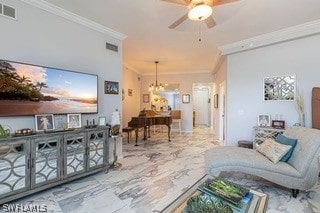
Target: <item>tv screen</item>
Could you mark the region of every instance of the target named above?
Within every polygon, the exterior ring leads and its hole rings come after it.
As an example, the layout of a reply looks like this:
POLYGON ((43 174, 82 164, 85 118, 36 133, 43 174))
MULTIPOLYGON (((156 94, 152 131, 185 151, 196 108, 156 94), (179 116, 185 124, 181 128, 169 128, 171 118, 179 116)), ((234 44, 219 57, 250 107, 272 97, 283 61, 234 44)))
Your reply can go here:
POLYGON ((64 70, 15 62, 0 60, 0 116, 32 115, 39 114, 54 114, 77 113, 97 113, 97 89, 98 79, 97 75, 83 73, 64 70))

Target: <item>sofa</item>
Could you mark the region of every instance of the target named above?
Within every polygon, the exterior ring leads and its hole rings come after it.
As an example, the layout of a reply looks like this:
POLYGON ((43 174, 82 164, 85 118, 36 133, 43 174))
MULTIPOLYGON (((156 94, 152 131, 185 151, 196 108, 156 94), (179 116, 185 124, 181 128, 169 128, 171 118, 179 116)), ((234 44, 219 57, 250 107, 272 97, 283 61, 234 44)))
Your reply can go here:
POLYGON ((320 140, 320 130, 303 127, 290 127, 284 131, 283 135, 287 137, 297 139, 297 144, 288 162, 279 162, 275 164, 256 150, 249 149, 238 147, 230 147, 226 146, 218 147, 206 151, 205 156, 206 169, 208 174, 212 176, 218 176, 223 171, 230 171, 241 172, 258 176, 282 186, 292 189, 293 197, 297 197, 299 190, 307 190, 313 187, 318 182, 319 168, 320 140))

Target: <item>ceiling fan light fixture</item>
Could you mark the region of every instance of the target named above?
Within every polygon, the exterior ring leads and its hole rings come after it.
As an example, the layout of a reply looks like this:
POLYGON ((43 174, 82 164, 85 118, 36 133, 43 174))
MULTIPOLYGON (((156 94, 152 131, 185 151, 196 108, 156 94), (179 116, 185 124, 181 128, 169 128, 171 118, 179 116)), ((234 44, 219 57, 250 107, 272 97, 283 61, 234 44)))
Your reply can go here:
POLYGON ((211 7, 205 4, 198 4, 189 11, 188 15, 189 19, 196 21, 201 21, 206 19, 213 14, 211 13, 213 12, 211 7))

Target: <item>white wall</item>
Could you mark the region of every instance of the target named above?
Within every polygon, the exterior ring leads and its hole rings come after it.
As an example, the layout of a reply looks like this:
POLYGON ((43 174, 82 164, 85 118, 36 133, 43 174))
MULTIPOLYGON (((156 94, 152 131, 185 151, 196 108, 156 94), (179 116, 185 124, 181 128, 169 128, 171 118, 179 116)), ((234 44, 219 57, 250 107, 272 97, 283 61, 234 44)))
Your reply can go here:
MULTIPOLYGON (((193 99, 192 95, 193 91, 193 83, 211 83, 215 80, 212 73, 192 73, 188 74, 168 74, 158 75, 158 82, 165 84, 165 83, 172 84, 179 83, 180 99, 180 108, 182 115, 182 131, 188 132, 192 132, 193 126, 192 118, 193 114, 193 99), (190 94, 190 103, 186 104, 181 102, 181 94, 190 94)), ((151 83, 155 82, 155 76, 142 76, 141 94, 149 94, 148 88, 151 83)), ((141 99, 141 109, 145 108, 150 110, 150 104, 142 103, 141 99)))
MULTIPOLYGON (((218 100, 220 99, 220 84, 225 81, 227 80, 227 61, 226 57, 224 57, 219 67, 217 68, 215 76, 215 81, 214 88, 212 96, 212 101, 214 101, 214 94, 218 94, 218 100)), ((219 114, 219 108, 214 108, 213 109, 213 127, 214 127, 217 138, 223 138, 221 137, 220 136, 220 130, 219 123, 221 118, 219 114)), ((222 104, 221 101, 218 101, 218 104, 220 108, 222 104)))
MULTIPOLYGON (((116 108, 122 111, 121 100, 121 95, 104 95, 104 81, 107 80, 120 82, 120 89, 122 85, 121 73, 122 67, 122 42, 109 36, 95 31, 37 8, 16 0, 5 0, 1 2, 17 8, 18 20, 13 20, 0 16, 0 22, 1 34, 0 45, 1 49, 0 54, 1 59, 9 60, 77 71, 81 72, 97 74, 99 77, 98 88, 99 114, 82 115, 83 122, 87 119, 91 119, 96 118, 101 115, 107 116, 109 122, 112 113, 116 108), (109 42, 119 46, 119 54, 105 49, 105 42, 109 42)), ((34 116, 20 116, 18 117, 0 117, 0 123, 3 125, 9 125, 14 130, 22 128, 35 128, 34 116)))
POLYGON ((137 116, 139 115, 140 109, 140 99, 142 98, 141 91, 141 78, 139 74, 129 68, 125 67, 124 66, 123 73, 123 86, 125 94, 125 98, 122 102, 122 109, 123 107, 122 113, 122 117, 123 127, 124 127, 128 126, 128 122, 130 121, 132 117, 137 116), (128 89, 132 89, 133 91, 132 96, 128 96, 128 89))
POLYGON ((257 116, 260 114, 270 114, 274 118, 275 114, 282 114, 287 126, 291 126, 295 123, 299 122, 299 116, 295 102, 282 102, 278 101, 272 102, 267 102, 263 101, 263 78, 267 77, 292 74, 296 74, 298 91, 303 97, 306 116, 306 126, 311 127, 311 93, 312 87, 320 87, 320 71, 319 73, 320 62, 319 58, 320 52, 320 35, 314 36, 252 50, 228 56, 227 67, 228 65, 227 78, 227 145, 236 145, 238 140, 243 139, 252 140, 252 127, 257 124, 257 116))

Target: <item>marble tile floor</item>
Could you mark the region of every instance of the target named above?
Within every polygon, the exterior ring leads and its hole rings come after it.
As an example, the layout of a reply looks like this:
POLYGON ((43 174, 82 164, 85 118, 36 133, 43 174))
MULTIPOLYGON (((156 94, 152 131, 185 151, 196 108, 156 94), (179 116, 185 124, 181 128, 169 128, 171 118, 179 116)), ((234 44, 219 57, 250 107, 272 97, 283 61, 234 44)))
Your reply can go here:
MULTIPOLYGON (((168 142, 166 133, 155 133, 148 141, 139 141, 140 146, 135 147, 132 139, 131 144, 127 144, 125 138, 123 145, 123 159, 119 161, 123 166, 106 174, 102 173, 98 173, 82 179, 76 180, 12 202, 19 204, 43 204, 47 206, 48 212, 105 213, 112 212, 116 213, 153 212, 159 212, 189 187, 205 174, 204 159, 203 154, 205 150, 221 145, 219 141, 215 139, 214 132, 208 128, 201 127, 195 129, 193 134, 184 133, 180 136, 177 132, 172 134, 172 142, 168 142)), ((313 189, 307 192, 300 192, 297 199, 291 198, 291 191, 257 177, 245 174, 225 172, 220 175, 234 182, 240 183, 250 188, 269 194, 268 213, 283 212, 320 212, 317 204, 320 200, 320 183, 313 189)), ((1 207, 0 212, 4 212, 1 207)))

